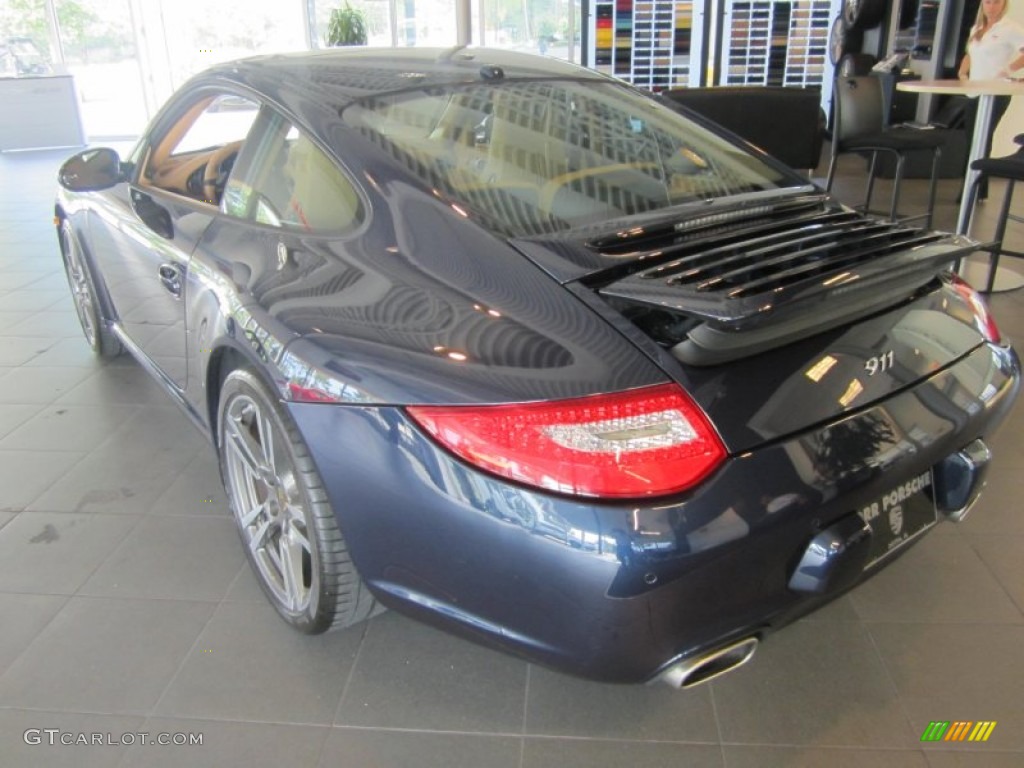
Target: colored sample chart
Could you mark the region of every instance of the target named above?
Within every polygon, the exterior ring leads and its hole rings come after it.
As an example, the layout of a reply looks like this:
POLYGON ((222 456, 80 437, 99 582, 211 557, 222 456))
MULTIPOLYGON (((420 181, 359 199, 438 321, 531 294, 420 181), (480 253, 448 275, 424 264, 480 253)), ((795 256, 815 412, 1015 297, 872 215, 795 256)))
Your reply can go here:
POLYGON ((698 84, 691 81, 691 56, 694 52, 693 27, 694 3, 671 0, 613 0, 594 3, 593 62, 596 69, 646 89, 657 91, 667 88, 698 84))
POLYGON ((836 3, 832 0, 727 0, 724 21, 722 67, 719 83, 733 85, 802 86, 821 86, 830 76, 827 52, 830 25, 836 3))

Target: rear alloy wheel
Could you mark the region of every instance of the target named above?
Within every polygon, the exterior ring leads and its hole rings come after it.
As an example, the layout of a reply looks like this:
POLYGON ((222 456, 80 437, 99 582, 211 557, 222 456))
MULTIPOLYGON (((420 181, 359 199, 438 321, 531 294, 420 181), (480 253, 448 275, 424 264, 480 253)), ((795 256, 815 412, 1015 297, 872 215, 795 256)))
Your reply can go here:
POLYGON ((118 339, 110 330, 102 314, 98 301, 98 297, 89 267, 70 222, 63 220, 60 231, 61 247, 64 265, 76 312, 86 340, 92 350, 98 355, 105 358, 116 357, 124 350, 118 339))
POLYGON ((218 447, 222 474, 233 514, 248 556, 263 589, 281 616, 296 629, 311 634, 356 623, 374 614, 377 604, 354 568, 318 472, 295 424, 259 378, 250 370, 238 369, 229 373, 222 387, 218 421, 218 447))

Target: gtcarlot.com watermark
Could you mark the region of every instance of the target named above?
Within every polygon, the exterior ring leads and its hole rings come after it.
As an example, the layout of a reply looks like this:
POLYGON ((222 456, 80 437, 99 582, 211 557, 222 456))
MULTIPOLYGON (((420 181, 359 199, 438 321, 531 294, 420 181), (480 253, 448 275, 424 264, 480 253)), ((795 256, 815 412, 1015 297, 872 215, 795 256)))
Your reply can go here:
POLYGON ((188 746, 203 745, 203 733, 167 732, 127 732, 116 734, 109 732, 72 732, 49 728, 29 728, 24 731, 23 740, 28 745, 57 745, 74 746, 78 745, 111 746, 145 745, 166 746, 188 746))

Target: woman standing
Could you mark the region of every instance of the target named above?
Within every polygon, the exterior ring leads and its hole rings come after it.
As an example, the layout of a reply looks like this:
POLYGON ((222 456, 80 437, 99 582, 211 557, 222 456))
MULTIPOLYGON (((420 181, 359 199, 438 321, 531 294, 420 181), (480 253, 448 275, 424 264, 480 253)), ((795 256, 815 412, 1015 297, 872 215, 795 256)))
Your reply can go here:
MULTIPOLYGON (((1024 28, 1006 16, 1009 0, 981 0, 975 24, 972 28, 967 45, 967 51, 961 62, 958 73, 960 80, 991 80, 1024 75, 1024 28)), ((1010 96, 995 96, 983 156, 988 156, 996 127, 1009 106, 1010 96)), ((977 98, 971 98, 965 114, 968 148, 972 143, 977 110, 977 98)), ((987 179, 979 189, 979 197, 987 197, 987 179)))

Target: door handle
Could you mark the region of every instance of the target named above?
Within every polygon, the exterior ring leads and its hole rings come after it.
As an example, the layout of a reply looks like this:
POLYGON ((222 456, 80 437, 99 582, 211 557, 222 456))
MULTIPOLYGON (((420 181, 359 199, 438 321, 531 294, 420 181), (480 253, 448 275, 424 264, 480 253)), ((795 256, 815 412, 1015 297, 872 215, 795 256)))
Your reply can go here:
POLYGON ((173 295, 177 297, 181 297, 181 269, 178 265, 170 263, 166 263, 159 266, 158 273, 162 285, 173 295))

